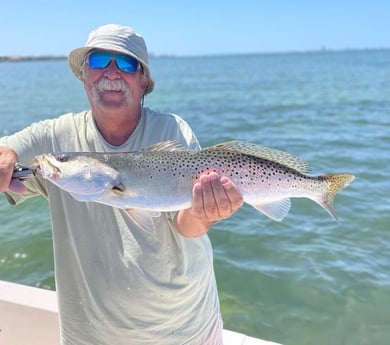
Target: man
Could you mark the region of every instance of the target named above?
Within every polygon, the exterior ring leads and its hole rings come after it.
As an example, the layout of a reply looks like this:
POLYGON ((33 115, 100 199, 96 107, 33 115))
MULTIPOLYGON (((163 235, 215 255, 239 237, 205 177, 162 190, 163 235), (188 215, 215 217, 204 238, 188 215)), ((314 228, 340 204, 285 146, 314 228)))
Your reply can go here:
POLYGON ((76 114, 66 114, 58 118, 37 123, 13 135, 0 139, 0 192, 4 192, 11 204, 19 203, 32 196, 42 194, 48 198, 53 228, 54 255, 62 341, 63 345, 194 344, 222 344, 222 324, 212 261, 212 249, 206 233, 214 222, 230 216, 242 205, 242 197, 230 180, 212 174, 202 176, 193 189, 192 208, 165 214, 153 219, 157 231, 153 234, 143 229, 126 211, 95 203, 83 203, 75 201, 65 192, 37 176, 23 184, 10 178, 16 161, 28 165, 36 155, 48 152, 74 151, 109 152, 133 151, 163 140, 174 140, 191 149, 199 149, 198 141, 187 124, 178 115, 157 113, 143 106, 144 96, 152 91, 154 86, 148 64, 148 54, 143 38, 130 27, 115 25, 105 25, 90 33, 85 47, 73 50, 69 55, 69 64, 74 74, 83 82, 92 109, 76 114))

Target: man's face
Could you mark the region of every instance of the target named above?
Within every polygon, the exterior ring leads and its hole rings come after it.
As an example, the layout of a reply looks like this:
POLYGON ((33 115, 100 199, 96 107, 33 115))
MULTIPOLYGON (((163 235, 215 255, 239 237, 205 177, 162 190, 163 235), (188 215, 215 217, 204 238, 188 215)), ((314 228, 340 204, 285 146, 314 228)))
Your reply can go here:
POLYGON ((135 72, 129 72, 121 70, 117 65, 115 54, 107 58, 108 65, 104 67, 93 68, 87 65, 84 75, 85 79, 84 84, 92 109, 113 110, 139 105, 147 84, 146 78, 142 73, 140 67, 136 68, 135 72))

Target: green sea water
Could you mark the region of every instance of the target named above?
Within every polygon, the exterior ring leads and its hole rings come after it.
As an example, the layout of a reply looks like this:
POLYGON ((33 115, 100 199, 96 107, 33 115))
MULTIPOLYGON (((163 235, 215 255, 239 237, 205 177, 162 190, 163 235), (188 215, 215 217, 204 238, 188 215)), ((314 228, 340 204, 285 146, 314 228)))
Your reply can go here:
MULTIPOLYGON (((390 50, 326 52, 228 56, 152 58, 150 64, 156 84, 155 92, 145 98, 145 105, 157 110, 178 113, 191 125, 204 147, 231 139, 241 139, 281 149, 300 156, 310 163, 314 174, 348 172, 356 175, 356 181, 336 196, 335 207, 339 220, 334 222, 325 211, 311 201, 294 198, 289 216, 281 223, 274 222, 246 205, 230 219, 217 223, 209 233, 214 249, 215 266, 225 328, 285 344, 339 344, 384 345, 390 343, 390 180, 389 176, 390 134, 390 50)), ((82 85, 70 72, 65 61, 37 61, 14 63, 0 63, 0 136, 10 134, 36 121, 57 116, 70 111, 77 112, 88 107, 82 85)), ((13 208, 0 196, 0 279, 55 290, 50 221, 46 201, 42 198, 35 198, 13 208)))

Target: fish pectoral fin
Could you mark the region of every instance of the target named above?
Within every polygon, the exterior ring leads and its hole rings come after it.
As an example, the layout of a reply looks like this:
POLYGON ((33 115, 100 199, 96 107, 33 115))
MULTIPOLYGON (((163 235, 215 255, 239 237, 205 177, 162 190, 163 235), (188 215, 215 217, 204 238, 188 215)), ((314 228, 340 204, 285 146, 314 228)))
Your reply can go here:
POLYGON ((158 217, 161 213, 159 212, 151 211, 136 209, 127 209, 125 210, 131 220, 140 228, 144 231, 150 234, 154 234, 156 231, 155 225, 153 219, 154 217, 158 217))
POLYGON ((263 204, 251 205, 255 208, 270 218, 276 221, 282 221, 287 215, 291 207, 291 202, 289 198, 285 198, 287 199, 284 199, 269 203, 261 203, 263 204))

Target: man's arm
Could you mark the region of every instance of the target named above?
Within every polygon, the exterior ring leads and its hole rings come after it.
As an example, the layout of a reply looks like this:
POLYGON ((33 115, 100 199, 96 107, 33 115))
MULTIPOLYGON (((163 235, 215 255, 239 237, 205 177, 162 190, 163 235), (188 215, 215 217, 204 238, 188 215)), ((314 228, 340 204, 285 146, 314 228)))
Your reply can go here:
POLYGON ((241 194, 232 182, 232 181, 225 177, 221 178, 215 173, 201 176, 200 181, 194 185, 192 207, 178 212, 174 220, 174 225, 179 233, 186 237, 197 237, 206 233, 215 222, 229 217, 241 207, 243 203, 243 199, 241 194))

